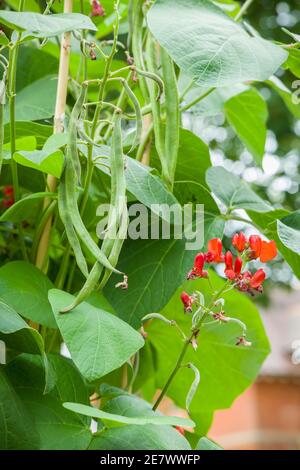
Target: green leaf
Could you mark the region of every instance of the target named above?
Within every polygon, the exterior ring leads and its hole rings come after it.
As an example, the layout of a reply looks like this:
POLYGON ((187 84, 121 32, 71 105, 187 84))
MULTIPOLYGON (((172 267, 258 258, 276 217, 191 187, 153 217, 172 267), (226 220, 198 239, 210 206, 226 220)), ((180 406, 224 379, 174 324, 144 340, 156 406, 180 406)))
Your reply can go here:
POLYGON ((294 96, 292 92, 288 87, 287 89, 286 85, 278 78, 279 77, 273 76, 266 82, 271 88, 275 90, 278 95, 280 96, 287 108, 296 118, 300 119, 300 108, 298 102, 293 102, 294 96))
POLYGON ((197 136, 192 132, 186 129, 180 129, 180 136, 177 165, 175 176, 175 180, 178 181, 188 179, 205 185, 205 171, 211 166, 209 150, 208 146, 197 136))
POLYGON ((72 31, 79 29, 87 29, 95 31, 98 29, 96 27, 92 22, 89 17, 78 13, 69 13, 45 15, 39 13, 3 11, 0 12, 1 22, 10 28, 19 31, 25 31, 30 34, 30 36, 41 38, 56 36, 60 35, 65 32, 72 31))
MULTIPOLYGON (((222 113, 225 102, 236 95, 245 91, 249 88, 243 84, 238 84, 228 87, 222 87, 218 88, 195 104, 189 108, 194 116, 215 116, 222 113)), ((211 89, 208 87, 198 86, 194 82, 192 88, 184 95, 184 104, 192 103, 193 101, 206 94, 211 89)), ((188 77, 181 71, 179 78, 179 88, 183 94, 183 92, 190 83, 190 78, 188 77)))
MULTIPOLYGON (((259 313, 251 301, 244 295, 236 291, 230 291, 224 294, 225 302, 224 310, 228 316, 239 319, 247 325, 247 338, 252 342, 252 346, 248 348, 235 346, 236 338, 241 335, 241 329, 239 325, 232 323, 216 323, 201 327, 197 352, 190 347, 184 359, 185 363, 191 362, 199 369, 201 376, 201 381, 190 408, 190 416, 198 424, 197 416, 201 417, 201 413, 208 413, 218 409, 230 407, 235 398, 243 392, 255 379, 263 362, 270 351, 269 345, 259 313)), ((182 349, 182 342, 178 333, 172 328, 165 327, 154 321, 146 329, 148 336, 147 341, 150 341, 155 350, 156 356, 156 386, 161 389, 165 384, 177 360, 182 349)), ((205 296, 206 304, 210 301, 210 289, 207 280, 188 281, 180 287, 161 313, 170 319, 174 319, 187 335, 190 330, 190 317, 184 315, 180 295, 183 290, 189 293, 199 290, 205 296)), ((171 385, 167 394, 179 406, 184 408, 186 396, 194 375, 188 368, 182 368, 171 385)), ((210 273, 212 284, 217 291, 224 286, 224 281, 213 273, 210 273)))
POLYGON ((26 45, 21 45, 19 49, 17 65, 16 84, 17 94, 22 89, 27 86, 43 77, 57 74, 59 64, 57 59, 42 49, 32 46, 27 43, 26 45))
MULTIPOLYGON (((36 81, 22 89, 16 96, 16 120, 21 121, 26 121, 47 119, 52 117, 54 113, 56 96, 57 82, 57 76, 47 76, 36 81)), ((8 106, 6 106, 5 113, 5 122, 9 122, 9 115, 8 106)))
POLYGON ((50 355, 48 360, 54 368, 57 375, 57 383, 51 392, 45 396, 42 392, 42 381, 43 377, 42 364, 38 361, 36 356, 31 356, 27 354, 22 354, 9 363, 5 368, 7 374, 25 408, 31 417, 32 424, 35 428, 39 436, 39 449, 44 450, 83 450, 87 448, 91 439, 91 434, 89 428, 90 424, 90 420, 64 409, 61 402, 67 397, 79 397, 84 401, 86 400, 82 380, 77 370, 72 366, 71 361, 61 357, 50 355))
POLYGON ((252 88, 244 92, 233 97, 225 103, 225 114, 230 124, 246 147, 254 157, 257 163, 261 164, 262 158, 264 154, 267 130, 266 123, 268 116, 267 106, 264 100, 256 89, 252 88))
POLYGON ((179 67, 200 85, 212 87, 220 87, 252 80, 262 81, 270 77, 287 58, 287 54, 284 50, 270 42, 258 37, 252 37, 238 24, 228 17, 223 11, 208 0, 181 0, 177 2, 170 0, 157 0, 147 15, 147 19, 150 30, 158 41, 166 50, 179 67))
POLYGON ((15 223, 24 221, 31 217, 40 205, 41 202, 45 197, 52 198, 58 197, 56 193, 44 192, 38 192, 26 196, 15 203, 4 212, 0 217, 0 222, 10 221, 15 223))
MULTIPOLYGON (((149 449, 154 449, 158 450, 167 449, 190 449, 189 445, 185 438, 176 430, 170 426, 162 425, 147 424, 147 422, 154 422, 158 424, 163 420, 173 420, 177 418, 163 416, 158 412, 153 411, 150 404, 139 398, 129 394, 120 389, 109 387, 105 391, 103 385, 100 390, 101 395, 106 399, 102 413, 105 412, 110 416, 119 415, 118 419, 129 421, 137 420, 139 425, 128 424, 122 427, 118 426, 103 432, 99 436, 94 438, 91 445, 90 449, 122 449, 126 450, 149 449), (146 422, 141 426, 141 419, 146 422)), ((186 421, 185 426, 189 420, 183 420, 186 421)))
POLYGON ((43 151, 52 152, 53 152, 66 145, 67 143, 68 138, 68 134, 66 133, 60 133, 56 134, 53 134, 48 138, 43 147, 43 151))
POLYGON ((220 446, 211 440, 206 437, 202 437, 199 441, 197 445, 196 450, 211 450, 209 451, 218 450, 223 450, 220 446))
POLYGON ((125 362, 137 351, 143 346, 144 342, 140 334, 129 327, 126 323, 109 313, 86 302, 82 303, 69 314, 62 314, 58 312, 73 301, 74 297, 68 294, 58 290, 50 290, 49 297, 58 326, 74 362, 82 374, 87 380, 92 381, 97 379, 120 367, 125 362))
POLYGON ((57 178, 60 178, 62 171, 64 160, 64 156, 61 150, 50 151, 44 150, 26 151, 21 151, 15 152, 13 157, 16 162, 24 166, 32 168, 47 174, 49 173, 57 178))
POLYGON ((278 235, 281 241, 285 246, 298 255, 300 255, 300 211, 297 211, 282 219, 277 221, 277 227, 278 235))
POLYGON ((3 31, 0 31, 0 45, 4 45, 5 46, 9 44, 9 40, 3 31))
POLYGON ((178 425, 183 426, 192 426, 195 424, 191 420, 183 418, 157 415, 139 416, 131 417, 133 416, 124 416, 105 412, 105 411, 89 406, 77 403, 64 403, 64 407, 69 410, 94 418, 99 419, 104 422, 107 427, 110 427, 126 425, 145 425, 149 424, 158 425, 169 425, 174 426, 178 425))
POLYGON ((113 428, 106 431, 97 436, 94 436, 89 447, 89 450, 114 450, 123 451, 134 450, 190 450, 190 447, 186 439, 176 430, 170 427, 150 425, 144 425, 141 429, 141 426, 130 425, 122 427, 113 428))
POLYGON ((135 328, 141 327, 141 318, 145 315, 151 312, 157 312, 166 304, 173 294, 178 286, 182 283, 195 255, 195 251, 185 251, 185 240, 127 240, 124 245, 119 261, 118 268, 129 276, 130 288, 125 291, 115 290, 116 277, 113 275, 104 290, 104 293, 112 305, 119 316, 135 328))
POLYGON ((6 304, 0 299, 0 338, 5 342, 7 346, 18 351, 31 353, 34 354, 44 354, 44 345, 42 337, 37 330, 32 328, 19 316, 17 312, 6 304))
POLYGON ((206 180, 208 185, 212 191, 226 206, 226 207, 231 209, 240 208, 252 210, 259 212, 267 212, 273 209, 271 206, 260 198, 250 187, 248 184, 237 176, 220 166, 216 166, 208 169, 206 175, 206 180))
MULTIPOLYGON (((16 121, 16 139, 25 136, 33 136, 36 138, 37 146, 40 147, 44 144, 45 140, 51 135, 53 131, 53 127, 48 125, 44 125, 33 122, 25 121, 16 121)), ((8 122, 4 127, 4 143, 10 142, 10 125, 8 122)))
POLYGON ((29 414, 19 398, 4 372, 2 366, 0 369, 0 430, 0 450, 10 450, 39 449, 39 439, 35 429, 31 421, 29 414))
POLYGON ((48 298, 48 292, 53 286, 50 280, 38 269, 29 263, 22 261, 13 261, 5 265, 0 268, 0 297, 10 306, 15 309, 17 313, 32 321, 51 328, 57 328, 57 327, 48 298))
POLYGON ((17 351, 25 352, 33 354, 40 354, 42 358, 45 370, 45 380, 44 393, 46 393, 53 388, 55 381, 55 375, 52 368, 49 365, 47 357, 44 348, 44 342, 38 331, 32 328, 19 316, 17 312, 0 300, 0 338, 5 342, 6 346, 17 351))
POLYGON ((283 67, 289 69, 296 77, 300 78, 300 67, 299 63, 300 59, 300 53, 299 49, 294 48, 290 48, 292 49, 289 49, 289 54, 287 60, 284 64, 283 67))

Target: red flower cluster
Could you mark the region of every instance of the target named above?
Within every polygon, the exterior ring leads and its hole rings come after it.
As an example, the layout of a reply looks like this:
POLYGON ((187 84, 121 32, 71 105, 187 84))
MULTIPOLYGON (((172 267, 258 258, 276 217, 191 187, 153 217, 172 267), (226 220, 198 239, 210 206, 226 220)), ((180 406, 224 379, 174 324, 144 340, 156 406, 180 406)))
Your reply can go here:
MULTIPOLYGON (((208 243, 208 251, 205 253, 200 253, 196 255, 193 268, 188 274, 187 279, 204 278, 208 276, 207 272, 204 268, 205 263, 216 263, 225 262, 225 275, 229 280, 234 282, 236 287, 240 290, 252 294, 256 291, 262 292, 262 284, 265 279, 265 273, 263 269, 260 269, 253 274, 248 271, 242 272, 243 263, 251 260, 259 258, 261 262, 266 262, 276 257, 277 251, 275 241, 266 242, 256 235, 251 235, 248 241, 244 234, 241 232, 234 235, 232 239, 232 244, 241 256, 237 256, 234 261, 231 251, 226 252, 225 257, 222 253, 222 241, 218 238, 211 239, 208 243)), ((188 298, 181 298, 185 306, 185 311, 190 311, 192 303, 189 304, 188 298)), ((184 293, 182 295, 188 295, 184 293)))
POLYGON ((97 0, 92 0, 92 8, 91 15, 92 17, 97 16, 105 16, 105 11, 103 7, 99 1, 97 0))
POLYGON ((5 186, 2 191, 3 194, 3 198, 2 203, 3 207, 8 208, 14 204, 14 196, 13 187, 11 186, 5 186))
POLYGON ((232 244, 236 249, 240 253, 247 251, 248 259, 255 259, 259 258, 261 262, 265 263, 275 258, 277 254, 277 250, 275 241, 265 242, 267 241, 262 240, 260 236, 256 235, 251 235, 247 241, 246 237, 241 231, 239 234, 235 234, 232 239, 232 244))

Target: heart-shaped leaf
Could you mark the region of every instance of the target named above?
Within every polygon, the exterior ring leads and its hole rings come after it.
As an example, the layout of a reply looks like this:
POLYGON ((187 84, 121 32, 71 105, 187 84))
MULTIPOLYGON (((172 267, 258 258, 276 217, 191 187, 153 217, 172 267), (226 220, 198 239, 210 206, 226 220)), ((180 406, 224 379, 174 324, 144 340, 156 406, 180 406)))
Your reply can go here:
POLYGON ((174 2, 173 0, 157 0, 147 15, 147 19, 150 30, 158 41, 167 51, 173 59, 185 73, 195 80, 198 85, 213 87, 220 87, 252 80, 262 81, 269 78, 287 58, 287 54, 284 50, 270 42, 259 37, 250 36, 241 25, 235 22, 211 1, 207 0, 182 0, 174 2))
POLYGON ((63 338, 71 354, 73 360, 82 374, 87 380, 92 381, 101 377, 118 368, 143 346, 144 342, 141 335, 127 324, 115 316, 86 302, 83 302, 68 314, 60 314, 60 310, 68 305, 74 300, 74 296, 58 290, 51 290, 49 293, 49 299, 59 328, 63 338))

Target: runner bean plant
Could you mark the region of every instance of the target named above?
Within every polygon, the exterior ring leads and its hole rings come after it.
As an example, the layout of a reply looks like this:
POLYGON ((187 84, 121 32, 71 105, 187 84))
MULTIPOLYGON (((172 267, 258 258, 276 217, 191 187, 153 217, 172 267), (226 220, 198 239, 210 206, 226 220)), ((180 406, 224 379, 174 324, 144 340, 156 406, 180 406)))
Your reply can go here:
POLYGON ((226 408, 254 381, 271 349, 255 301, 263 292, 263 285, 271 286, 272 265, 287 263, 296 276, 300 277, 300 212, 290 212, 284 207, 273 207, 254 187, 225 167, 211 164, 212 148, 203 140, 211 119, 220 114, 260 168, 265 150, 268 110, 261 87, 278 94, 294 119, 298 113, 288 81, 299 53, 300 35, 287 31, 285 44, 264 39, 245 19, 256 0, 242 3, 231 0, 79 0, 1 2, 0 17, 0 178, 1 202, 0 225, 0 404, 0 449, 124 449, 220 449, 207 438, 215 410, 226 408), (175 222, 171 214, 175 206, 181 215, 186 205, 192 209, 192 228, 201 205, 203 237, 201 247, 188 249, 186 231, 180 238, 175 233, 175 222), (176 416, 169 416, 167 397, 177 406, 176 416), (158 236, 153 236, 153 222, 159 225, 158 236), (191 122, 198 123, 197 132, 192 132, 191 122), (169 236, 164 236, 163 224, 169 227, 169 236), (241 229, 234 232, 236 222, 241 229))

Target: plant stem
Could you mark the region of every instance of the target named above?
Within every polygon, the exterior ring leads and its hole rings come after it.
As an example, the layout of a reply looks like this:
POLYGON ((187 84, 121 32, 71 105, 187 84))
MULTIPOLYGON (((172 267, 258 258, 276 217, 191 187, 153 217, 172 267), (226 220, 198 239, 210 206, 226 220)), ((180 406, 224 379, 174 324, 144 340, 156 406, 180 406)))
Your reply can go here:
MULTIPOLYGON (((63 124, 63 119, 65 111, 67 92, 70 53, 71 41, 71 32, 66 32, 62 40, 61 45, 60 60, 58 78, 56 101, 54 120, 54 133, 61 133, 64 131, 63 124)), ((49 243, 53 215, 50 213, 48 219, 44 227, 39 243, 36 260, 36 265, 39 269, 43 268, 45 259, 47 255, 49 243)), ((56 178, 52 175, 48 175, 47 180, 47 187, 50 192, 55 192, 57 184, 56 178)), ((64 13, 72 13, 73 0, 64 0, 64 13)), ((48 197, 44 199, 44 211, 51 202, 48 197)))
POLYGON ((242 17, 246 12, 253 2, 255 0, 246 0, 244 4, 243 4, 241 8, 235 17, 234 20, 237 21, 242 18, 242 17))
POLYGON ((212 298, 206 313, 204 314, 199 322, 195 328, 194 327, 192 333, 185 341, 183 347, 175 365, 175 366, 170 375, 167 381, 155 403, 152 408, 155 412, 162 400, 166 394, 172 382, 178 371, 182 367, 182 363, 186 353, 189 345, 199 332, 199 329, 206 316, 212 307, 213 307, 214 303, 226 289, 228 285, 227 281, 220 290, 214 294, 212 298))
POLYGON ((201 101, 209 95, 215 90, 215 87, 212 87, 204 93, 193 100, 189 103, 188 103, 181 108, 181 112, 185 111, 189 109, 201 101))
POLYGON ((16 84, 16 73, 18 50, 18 44, 16 43, 9 51, 8 81, 9 108, 10 122, 10 137, 11 167, 12 179, 14 191, 14 200, 18 201, 20 197, 19 183, 18 178, 17 163, 14 161, 13 156, 16 150, 15 139, 16 141, 15 120, 15 106, 16 84))
POLYGON ((194 336, 194 331, 191 336, 187 339, 186 340, 174 368, 169 377, 159 396, 156 401, 152 409, 155 411, 158 407, 169 388, 175 376, 180 368, 181 368, 183 360, 187 351, 188 347, 194 336))

